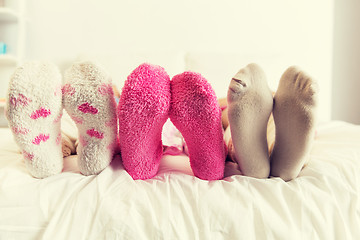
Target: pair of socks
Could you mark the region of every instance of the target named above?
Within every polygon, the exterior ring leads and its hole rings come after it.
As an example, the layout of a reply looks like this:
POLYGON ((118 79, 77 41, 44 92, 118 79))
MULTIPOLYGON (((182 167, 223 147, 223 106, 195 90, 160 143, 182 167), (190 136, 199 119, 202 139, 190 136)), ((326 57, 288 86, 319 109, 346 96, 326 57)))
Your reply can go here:
POLYGON ((61 172, 63 168, 62 139, 60 125, 64 107, 78 127, 79 137, 78 164, 81 173, 85 175, 99 174, 110 163, 117 148, 117 128, 116 105, 113 95, 111 80, 108 74, 101 68, 90 62, 77 63, 67 70, 64 77, 65 84, 62 86, 62 77, 56 66, 50 63, 30 62, 16 69, 10 80, 7 101, 6 115, 16 142, 20 148, 25 160, 25 164, 31 175, 37 178, 44 178, 61 172))
POLYGON ((238 72, 232 79, 228 91, 228 113, 233 149, 232 154, 239 165, 241 171, 244 175, 259 178, 267 178, 269 175, 281 178, 286 181, 293 179, 297 176, 308 158, 308 153, 312 144, 315 129, 317 100, 317 85, 315 81, 303 71, 297 67, 290 67, 285 71, 280 80, 279 85, 274 97, 273 97, 267 83, 264 71, 257 64, 249 64, 238 72), (266 136, 269 117, 272 111, 276 130, 274 148, 269 156, 268 145, 266 136))
POLYGON ((187 72, 174 76, 171 81, 168 75, 162 67, 149 64, 142 64, 130 74, 123 87, 118 107, 119 129, 119 139, 122 161, 127 172, 135 179, 148 179, 157 174, 163 151, 161 136, 162 128, 168 117, 182 134, 188 147, 190 162, 194 175, 204 180, 214 180, 223 178, 225 159, 226 155, 221 122, 221 111, 218 104, 215 93, 208 82, 199 73, 187 72))

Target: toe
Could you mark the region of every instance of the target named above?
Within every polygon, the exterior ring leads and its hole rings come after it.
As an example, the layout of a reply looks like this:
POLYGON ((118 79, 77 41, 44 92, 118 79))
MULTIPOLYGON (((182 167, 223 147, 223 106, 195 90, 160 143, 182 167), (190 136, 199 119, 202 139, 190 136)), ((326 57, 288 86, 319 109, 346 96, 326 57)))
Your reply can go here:
POLYGON ((300 71, 297 75, 297 77, 294 86, 294 94, 297 94, 304 102, 309 104, 314 105, 316 100, 316 96, 318 91, 318 86, 316 82, 309 75, 303 71, 300 71))
POLYGON ((303 94, 312 96, 313 95, 318 92, 318 87, 316 82, 305 72, 300 69, 299 67, 295 66, 291 66, 284 72, 280 80, 279 87, 282 88, 286 88, 286 92, 292 95, 295 94, 303 94))

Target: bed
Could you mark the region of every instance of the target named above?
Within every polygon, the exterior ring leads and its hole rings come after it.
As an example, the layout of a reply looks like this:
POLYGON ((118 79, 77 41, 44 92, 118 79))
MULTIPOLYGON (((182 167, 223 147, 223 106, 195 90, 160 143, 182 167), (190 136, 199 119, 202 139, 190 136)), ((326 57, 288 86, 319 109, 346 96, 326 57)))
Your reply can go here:
MULTIPOLYGON (((133 180, 123 168, 120 157, 116 156, 109 167, 96 176, 84 176, 80 174, 76 162, 76 156, 70 156, 64 159, 64 169, 62 173, 42 180, 32 178, 25 167, 23 158, 8 128, 0 128, 0 239, 181 239, 360 239, 360 126, 338 121, 329 121, 329 113, 327 84, 331 82, 325 79, 321 83, 322 89, 320 99, 320 123, 317 128, 317 135, 309 157, 310 161, 295 180, 286 183, 278 177, 261 180, 239 175, 236 164, 227 161, 225 172, 225 179, 217 181, 205 181, 195 177, 190 167, 188 155, 164 155, 157 175, 149 180, 133 180)), ((120 89, 129 72, 142 62, 149 62, 163 66, 171 77, 187 69, 200 72, 209 80, 219 98, 226 96, 228 81, 239 67, 254 61, 258 62, 268 74, 269 84, 274 89, 281 74, 288 66, 286 61, 275 56, 247 56, 235 54, 158 53, 125 53, 112 56, 79 56, 78 60, 90 59, 98 61, 109 71, 116 85, 120 89)), ((63 116, 63 130, 76 135, 76 131, 63 116)))
POLYGON ((187 155, 163 155, 159 173, 153 179, 134 181, 123 168, 119 155, 114 159, 111 165, 97 176, 84 176, 79 173, 76 163, 76 156, 70 156, 64 159, 65 165, 63 173, 41 180, 31 177, 25 168, 24 161, 8 128, 0 128, 0 239, 360 239, 360 126, 338 121, 332 121, 318 125, 317 134, 310 156, 311 161, 301 172, 299 177, 292 181, 285 182, 279 178, 271 178, 263 180, 238 175, 235 164, 227 163, 224 180, 215 181, 204 181, 193 176, 187 155))

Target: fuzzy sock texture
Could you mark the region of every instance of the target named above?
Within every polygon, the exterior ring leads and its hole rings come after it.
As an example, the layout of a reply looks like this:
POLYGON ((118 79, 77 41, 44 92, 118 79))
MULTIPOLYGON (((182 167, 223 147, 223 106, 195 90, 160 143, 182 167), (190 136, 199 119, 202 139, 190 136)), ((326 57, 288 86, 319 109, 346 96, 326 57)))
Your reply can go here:
POLYGON ((274 148, 271 157, 271 175, 279 177, 286 181, 296 178, 306 162, 314 137, 316 118, 317 97, 318 87, 315 81, 307 74, 297 67, 292 66, 288 68, 281 77, 278 88, 274 97, 274 108, 273 113, 276 130, 276 135, 274 148))
POLYGON ((145 63, 136 68, 128 77, 123 87, 118 107, 119 129, 119 138, 122 160, 125 168, 133 179, 145 179, 152 178, 157 173, 162 155, 163 147, 161 137, 162 128, 168 117, 171 96, 170 91, 170 78, 163 68, 158 66, 145 63))
POLYGON ((231 133, 233 147, 235 159, 238 163, 242 173, 247 176, 259 178, 267 178, 270 173, 270 165, 267 140, 267 126, 269 117, 273 107, 273 97, 267 83, 264 71, 256 64, 249 64, 238 72, 232 79, 228 91, 228 115, 231 133))
POLYGON ((31 175, 37 178, 44 178, 61 172, 63 167, 63 162, 61 144, 60 120, 63 110, 61 96, 61 75, 56 66, 50 63, 34 62, 29 62, 16 69, 10 80, 7 101, 7 107, 6 114, 8 121, 16 142, 21 150, 25 160, 25 164, 31 175))
POLYGON ((111 80, 109 76, 102 68, 91 62, 74 63, 71 68, 66 71, 64 79, 65 83, 62 90, 63 94, 63 101, 64 107, 76 124, 78 128, 79 138, 79 145, 77 150, 78 154, 78 161, 80 172, 85 175, 91 175, 99 173, 110 164, 118 146, 117 137, 117 126, 116 105, 112 88, 111 80))
POLYGON ((213 180, 222 179, 224 175, 224 171, 226 152, 223 138, 223 134, 221 118, 221 111, 214 91, 211 86, 204 77, 197 73, 191 72, 184 72, 184 73, 174 76, 171 82, 171 101, 170 118, 173 123, 179 130, 182 134, 188 147, 190 162, 194 175, 202 179, 209 180, 213 180))

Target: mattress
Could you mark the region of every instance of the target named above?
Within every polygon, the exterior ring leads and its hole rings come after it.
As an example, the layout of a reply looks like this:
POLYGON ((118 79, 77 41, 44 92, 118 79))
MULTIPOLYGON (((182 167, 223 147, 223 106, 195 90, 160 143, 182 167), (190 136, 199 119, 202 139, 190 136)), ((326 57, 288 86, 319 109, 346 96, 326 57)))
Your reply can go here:
POLYGON ((22 156, 14 142, 9 129, 0 127, 0 239, 360 239, 360 126, 334 121, 319 125, 316 138, 310 154, 310 161, 295 180, 285 182, 279 178, 271 178, 263 180, 238 175, 235 164, 227 162, 224 180, 206 181, 193 176, 187 155, 163 155, 159 173, 150 180, 133 180, 123 168, 119 155, 114 159, 111 165, 97 176, 84 176, 79 173, 76 162, 76 156, 70 156, 64 159, 65 167, 63 173, 40 180, 30 176, 25 167, 22 156))

